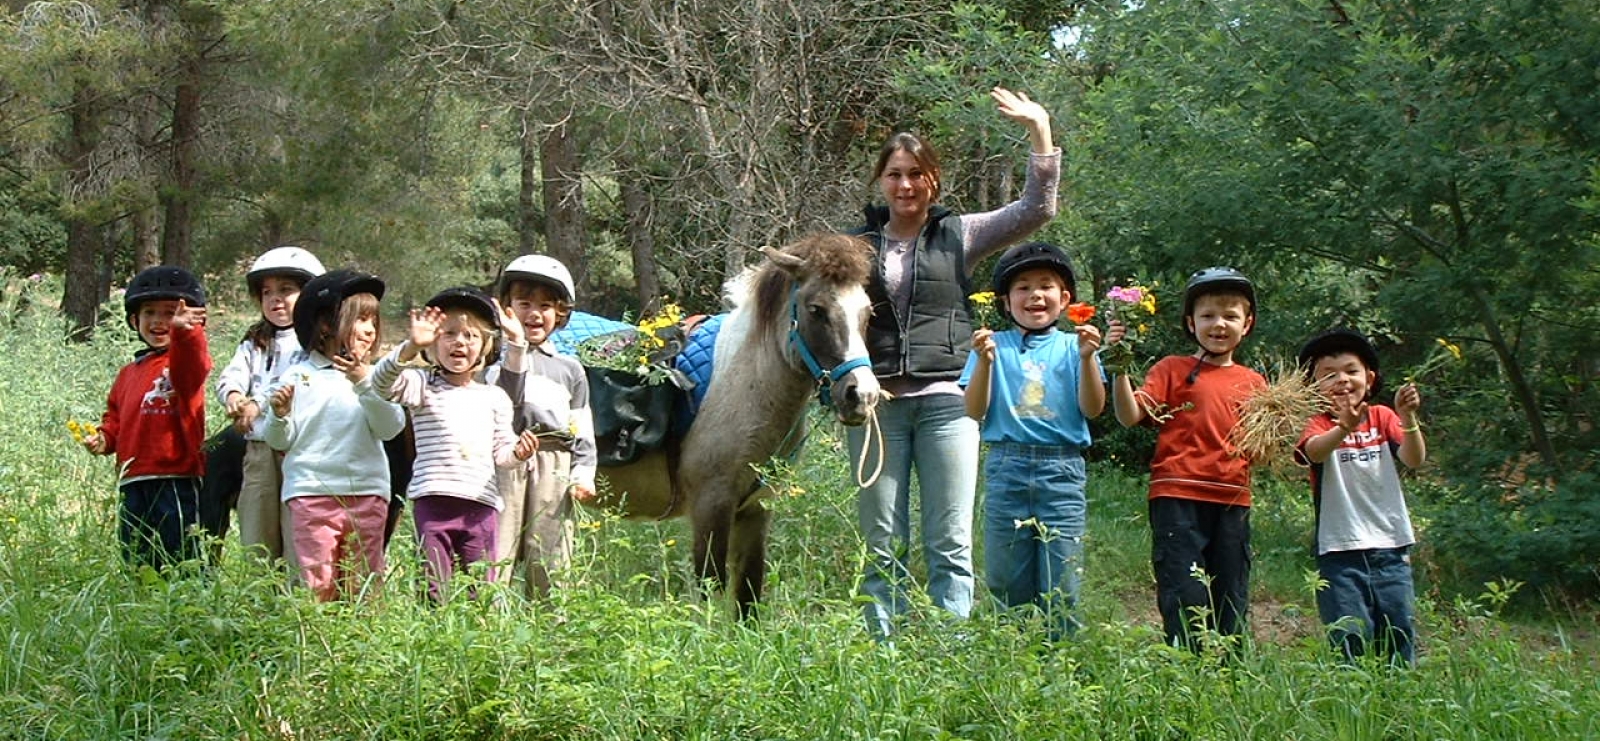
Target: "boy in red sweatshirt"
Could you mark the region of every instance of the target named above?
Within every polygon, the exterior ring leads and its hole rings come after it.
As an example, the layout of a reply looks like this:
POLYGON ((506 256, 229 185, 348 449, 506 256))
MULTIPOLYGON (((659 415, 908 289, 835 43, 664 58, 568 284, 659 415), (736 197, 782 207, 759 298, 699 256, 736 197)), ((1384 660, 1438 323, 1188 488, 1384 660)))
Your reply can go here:
POLYGON ((158 266, 141 271, 128 285, 124 298, 125 316, 147 345, 118 374, 108 396, 100 430, 82 442, 92 454, 115 454, 120 476, 119 539, 127 562, 159 569, 199 555, 198 539, 193 530, 198 518, 198 491, 205 464, 201 448, 205 436, 204 385, 212 366, 204 329, 206 314, 204 289, 193 274, 178 267, 158 266))

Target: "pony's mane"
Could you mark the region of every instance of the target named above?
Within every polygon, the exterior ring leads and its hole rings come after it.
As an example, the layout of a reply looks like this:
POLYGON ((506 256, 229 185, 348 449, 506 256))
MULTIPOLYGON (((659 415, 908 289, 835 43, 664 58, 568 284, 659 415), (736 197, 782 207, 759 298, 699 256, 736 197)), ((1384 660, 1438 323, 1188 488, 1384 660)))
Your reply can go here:
MULTIPOLYGON (((836 286, 865 285, 872 273, 871 247, 860 238, 837 233, 813 233, 785 246, 779 251, 803 261, 805 271, 812 277, 836 286)), ((794 280, 787 270, 768 258, 751 274, 748 270, 743 277, 750 286, 747 298, 752 298, 756 332, 766 334, 788 320, 784 314, 794 280)))

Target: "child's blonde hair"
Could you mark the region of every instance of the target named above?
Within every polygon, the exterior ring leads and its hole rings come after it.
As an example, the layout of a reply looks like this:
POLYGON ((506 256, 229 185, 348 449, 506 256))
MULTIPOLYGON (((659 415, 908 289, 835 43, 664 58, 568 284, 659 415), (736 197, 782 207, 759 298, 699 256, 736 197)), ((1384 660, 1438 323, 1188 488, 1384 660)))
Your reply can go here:
MULTIPOLYGON (((479 335, 479 348, 480 354, 474 369, 482 369, 489 364, 498 334, 497 328, 486 321, 482 316, 477 313, 462 307, 451 307, 443 311, 445 320, 440 329, 454 321, 463 321, 471 328, 477 331, 479 335)), ((437 361, 429 355, 429 361, 438 366, 437 361)))

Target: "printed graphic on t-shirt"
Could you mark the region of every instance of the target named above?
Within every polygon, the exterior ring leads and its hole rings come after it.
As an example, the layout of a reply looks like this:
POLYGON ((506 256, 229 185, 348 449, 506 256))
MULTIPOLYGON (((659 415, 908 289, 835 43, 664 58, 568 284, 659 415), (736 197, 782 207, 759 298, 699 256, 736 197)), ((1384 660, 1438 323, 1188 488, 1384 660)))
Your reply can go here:
POLYGON ((144 394, 141 404, 141 414, 172 414, 174 390, 170 380, 170 369, 163 369, 159 377, 155 379, 150 390, 144 394))
POLYGON ((1019 403, 1013 406, 1012 411, 1016 418, 1055 419, 1055 412, 1047 405, 1045 378, 1047 368, 1046 363, 1025 359, 1020 363, 1025 378, 1021 390, 1019 403))

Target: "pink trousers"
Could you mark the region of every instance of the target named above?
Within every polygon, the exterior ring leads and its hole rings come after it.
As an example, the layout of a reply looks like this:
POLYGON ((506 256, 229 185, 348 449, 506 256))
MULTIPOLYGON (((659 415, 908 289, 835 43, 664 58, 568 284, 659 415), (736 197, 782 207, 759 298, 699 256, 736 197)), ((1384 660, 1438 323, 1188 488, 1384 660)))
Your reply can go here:
POLYGON ((295 497, 287 501, 293 527, 293 544, 302 579, 321 602, 358 595, 370 577, 374 587, 380 586, 386 569, 383 537, 388 508, 386 498, 377 495, 295 497))

